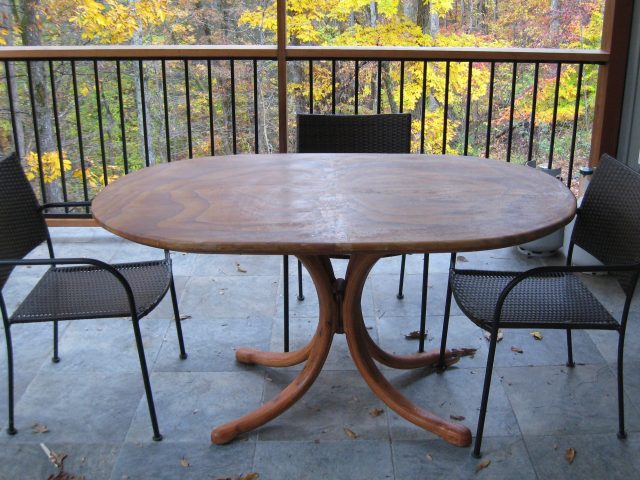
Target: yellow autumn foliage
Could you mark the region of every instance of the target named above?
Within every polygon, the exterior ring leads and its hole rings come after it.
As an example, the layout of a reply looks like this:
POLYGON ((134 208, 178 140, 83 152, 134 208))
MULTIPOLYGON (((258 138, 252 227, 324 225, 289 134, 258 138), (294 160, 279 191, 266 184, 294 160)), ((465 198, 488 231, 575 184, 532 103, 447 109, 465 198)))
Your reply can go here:
MULTIPOLYGON (((42 154, 41 159, 43 176, 43 180, 45 184, 51 183, 61 177, 61 165, 65 172, 72 169, 71 161, 67 157, 64 151, 62 153, 62 162, 60 161, 60 157, 58 151, 50 151, 42 154)), ((25 156, 26 169, 25 174, 30 181, 39 177, 39 163, 37 152, 30 152, 25 156)))

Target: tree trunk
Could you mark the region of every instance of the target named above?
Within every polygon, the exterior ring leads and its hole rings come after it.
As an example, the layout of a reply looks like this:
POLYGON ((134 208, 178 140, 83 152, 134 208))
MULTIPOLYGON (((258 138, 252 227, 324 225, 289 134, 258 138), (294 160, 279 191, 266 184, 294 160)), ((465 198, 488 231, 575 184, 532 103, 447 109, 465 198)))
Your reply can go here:
MULTIPOLYGON (((31 71, 34 93, 34 104, 37 115, 37 123, 41 153, 57 152, 57 148, 53 128, 52 100, 47 87, 47 77, 44 62, 31 62, 31 71)), ((41 25, 44 20, 41 18, 39 0, 24 0, 23 5, 22 30, 23 44, 29 46, 41 45, 41 25)), ((59 202, 63 200, 61 184, 59 178, 45 184, 44 199, 48 202, 59 202)))

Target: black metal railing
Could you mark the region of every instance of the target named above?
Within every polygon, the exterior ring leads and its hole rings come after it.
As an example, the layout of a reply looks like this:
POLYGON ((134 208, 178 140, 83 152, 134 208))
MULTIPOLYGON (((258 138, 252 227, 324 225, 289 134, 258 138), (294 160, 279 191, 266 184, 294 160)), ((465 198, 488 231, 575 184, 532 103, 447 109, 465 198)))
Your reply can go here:
MULTIPOLYGON (((276 47, 109 47, 85 49, 56 47, 52 48, 8 49, 0 53, 0 151, 17 150, 25 160, 25 166, 43 202, 87 200, 116 177, 156 163, 197 156, 278 151, 278 130, 284 128, 289 132, 287 149, 294 150, 295 112, 358 113, 412 112, 413 120, 413 152, 485 156, 521 163, 533 160, 550 168, 561 166, 566 185, 574 188, 574 170, 588 159, 598 68, 608 57, 601 51, 374 48, 337 48, 289 47, 287 55, 288 119, 278 118, 278 76, 276 47)), ((66 208, 55 215, 77 215, 78 209, 66 208)))

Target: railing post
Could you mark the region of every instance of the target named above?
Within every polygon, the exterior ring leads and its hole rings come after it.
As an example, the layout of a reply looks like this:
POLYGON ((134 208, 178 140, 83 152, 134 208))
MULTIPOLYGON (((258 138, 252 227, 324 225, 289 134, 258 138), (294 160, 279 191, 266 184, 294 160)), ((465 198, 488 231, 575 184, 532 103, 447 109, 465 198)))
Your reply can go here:
POLYGON ((634 2, 626 0, 607 0, 605 5, 601 49, 611 54, 608 63, 599 67, 598 82, 596 98, 589 165, 596 166, 602 153, 607 153, 613 156, 617 154, 618 139, 620 127, 624 89, 634 2))
POLYGON ((279 142, 279 153, 287 153, 288 135, 287 106, 287 62, 286 53, 287 45, 286 22, 286 0, 277 0, 277 47, 278 79, 278 120, 279 142))

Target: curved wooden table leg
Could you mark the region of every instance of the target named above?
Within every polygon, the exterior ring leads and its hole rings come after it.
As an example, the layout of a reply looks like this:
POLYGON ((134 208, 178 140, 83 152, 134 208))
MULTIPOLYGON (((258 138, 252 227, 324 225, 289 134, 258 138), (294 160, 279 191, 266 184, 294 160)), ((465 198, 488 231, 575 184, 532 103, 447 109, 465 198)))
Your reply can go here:
MULTIPOLYGON (((314 282, 318 295, 320 311, 318 327, 310 345, 290 354, 302 356, 302 354, 309 347, 308 360, 304 368, 291 383, 272 399, 253 411, 237 419, 215 428, 211 431, 211 441, 216 444, 224 444, 230 442, 239 435, 252 430, 264 424, 283 413, 299 399, 315 381, 323 366, 331 346, 333 336, 336 331, 336 303, 332 291, 334 278, 329 259, 319 256, 305 256, 299 258, 308 270, 314 282)), ((269 355, 262 355, 260 359, 269 361, 269 355)))
POLYGON ((246 347, 239 348, 236 352, 236 360, 241 363, 249 365, 259 365, 271 367, 287 367, 299 364, 307 360, 309 356, 316 339, 314 335, 308 344, 298 350, 291 352, 268 352, 246 347))
MULTIPOLYGON (((393 410, 407 420, 434 433, 453 445, 464 447, 471 445, 471 432, 466 426, 449 422, 417 406, 397 391, 380 372, 374 362, 371 355, 371 345, 374 341, 366 342, 366 328, 363 322, 361 310, 361 300, 362 292, 368 273, 380 256, 368 254, 356 254, 351 256, 347 270, 346 287, 343 304, 343 316, 344 328, 348 344, 353 360, 364 379, 377 396, 381 399, 393 410)), ((384 352, 379 348, 376 353, 384 352)))

